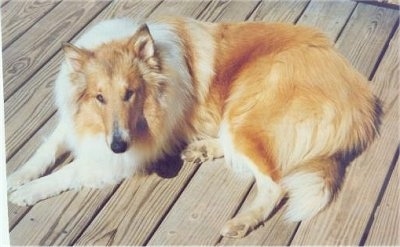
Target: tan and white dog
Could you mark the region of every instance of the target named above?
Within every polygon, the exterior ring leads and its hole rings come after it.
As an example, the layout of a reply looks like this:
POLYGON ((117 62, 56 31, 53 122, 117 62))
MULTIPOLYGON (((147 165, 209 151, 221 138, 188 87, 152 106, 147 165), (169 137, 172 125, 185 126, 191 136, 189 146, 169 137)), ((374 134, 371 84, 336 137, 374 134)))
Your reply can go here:
POLYGON ((86 33, 74 44, 64 44, 65 59, 55 85, 55 98, 59 113, 59 123, 54 132, 40 147, 30 160, 8 178, 9 200, 17 205, 30 205, 69 189, 78 189, 83 186, 95 188, 117 183, 158 159, 180 149, 182 143, 189 144, 181 157, 192 162, 206 153, 206 158, 225 157, 226 163, 239 173, 251 172, 255 176, 258 192, 252 205, 225 225, 221 232, 224 236, 241 237, 265 220, 284 196, 289 195, 286 218, 297 221, 314 216, 329 203, 339 188, 344 175, 343 160, 361 152, 370 144, 376 135, 379 122, 379 104, 367 85, 367 80, 341 56, 323 34, 313 29, 285 24, 247 23, 228 23, 214 24, 179 18, 168 18, 143 24, 127 19, 117 19, 101 22, 86 33), (59 154, 71 150, 75 160, 54 173, 40 178, 59 154))

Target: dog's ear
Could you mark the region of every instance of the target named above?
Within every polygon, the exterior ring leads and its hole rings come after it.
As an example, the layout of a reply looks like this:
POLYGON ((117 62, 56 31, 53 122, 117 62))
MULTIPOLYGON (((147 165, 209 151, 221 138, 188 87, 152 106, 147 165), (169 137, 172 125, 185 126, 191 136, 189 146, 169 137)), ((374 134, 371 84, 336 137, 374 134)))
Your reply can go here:
POLYGON ((145 60, 149 59, 155 55, 155 48, 154 41, 150 33, 148 26, 145 24, 141 25, 138 30, 132 38, 130 39, 129 44, 133 48, 135 53, 140 59, 145 60))
POLYGON ((83 49, 77 47, 69 43, 63 43, 63 49, 68 62, 76 72, 81 72, 84 64, 92 55, 90 51, 83 49))

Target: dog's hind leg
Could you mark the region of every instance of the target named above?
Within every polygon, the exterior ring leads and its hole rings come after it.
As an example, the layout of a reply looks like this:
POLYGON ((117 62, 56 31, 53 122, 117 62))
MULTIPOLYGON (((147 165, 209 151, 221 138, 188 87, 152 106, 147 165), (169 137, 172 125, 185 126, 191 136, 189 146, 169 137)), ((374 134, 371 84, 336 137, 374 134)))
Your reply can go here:
POLYGON ((228 125, 224 124, 220 130, 221 141, 227 144, 224 146, 227 163, 232 166, 236 172, 242 172, 246 168, 253 173, 256 181, 257 191, 256 197, 249 207, 239 214, 234 218, 226 223, 221 232, 222 235, 226 237, 239 238, 243 237, 250 231, 266 220, 276 206, 281 200, 284 194, 283 190, 278 182, 280 174, 276 166, 273 154, 271 152, 271 146, 268 145, 268 139, 253 128, 245 130, 241 127, 231 131, 228 125))
POLYGON ((66 145, 65 141, 66 137, 66 127, 60 122, 48 139, 43 142, 42 144, 30 159, 16 171, 7 178, 7 184, 9 193, 14 190, 18 187, 44 174, 51 166, 54 162, 57 156, 61 154, 66 151, 66 145))

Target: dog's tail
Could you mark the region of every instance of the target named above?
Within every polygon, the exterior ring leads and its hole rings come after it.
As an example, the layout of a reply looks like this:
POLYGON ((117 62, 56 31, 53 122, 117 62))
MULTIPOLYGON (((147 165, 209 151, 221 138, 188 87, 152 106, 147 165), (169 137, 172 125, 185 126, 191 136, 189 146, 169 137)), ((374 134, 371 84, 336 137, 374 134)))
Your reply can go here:
POLYGON ((344 175, 344 168, 336 158, 330 158, 314 159, 304 163, 293 170, 282 179, 282 184, 289 196, 288 202, 288 206, 285 217, 288 221, 301 221, 312 217, 324 208, 335 196, 341 185, 344 175))

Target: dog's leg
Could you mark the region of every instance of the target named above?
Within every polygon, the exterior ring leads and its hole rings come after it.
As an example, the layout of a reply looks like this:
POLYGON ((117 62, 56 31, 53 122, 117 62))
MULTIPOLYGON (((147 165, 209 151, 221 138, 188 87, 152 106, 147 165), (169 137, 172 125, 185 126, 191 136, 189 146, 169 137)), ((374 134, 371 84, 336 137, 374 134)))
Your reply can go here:
POLYGON ((255 175, 256 180, 257 192, 256 196, 254 200, 249 207, 232 219, 227 222, 222 229, 221 234, 226 237, 237 238, 242 238, 250 231, 266 220, 275 207, 283 197, 283 193, 280 185, 273 181, 270 177, 263 174, 259 173, 255 175))
POLYGON ((51 197, 69 189, 73 189, 81 187, 80 179, 78 170, 79 166, 76 161, 74 161, 57 171, 53 173, 27 183, 19 187, 8 196, 9 201, 17 205, 24 206, 32 205, 41 200, 51 197))
POLYGON ((102 167, 96 167, 99 165, 88 161, 77 159, 53 173, 27 183, 17 188, 16 190, 9 194, 9 201, 20 206, 26 206, 35 204, 37 202, 59 194, 62 192, 69 190, 79 189, 83 187, 94 188, 102 188, 107 185, 111 185, 119 183, 125 176, 119 176, 113 173, 112 170, 102 167))
POLYGON ((53 164, 57 156, 61 154, 66 151, 65 143, 66 127, 62 124, 60 122, 54 131, 47 140, 43 143, 29 160, 22 166, 16 171, 7 178, 7 184, 9 193, 22 185, 44 174, 49 167, 53 164))
POLYGON ((250 207, 244 210, 234 218, 226 223, 221 232, 222 235, 226 237, 239 238, 244 237, 248 232, 256 227, 261 223, 266 220, 275 207, 281 200, 284 194, 282 189, 278 182, 274 181, 279 178, 279 173, 276 168, 275 160, 266 136, 258 134, 257 129, 253 129, 256 133, 249 131, 246 132, 239 128, 232 131, 226 124, 221 127, 220 137, 226 144, 224 150, 226 156, 226 161, 238 172, 243 172, 244 167, 251 171, 255 177, 257 189, 257 193, 255 198, 250 207))
POLYGON ((211 139, 205 139, 197 141, 194 142, 189 144, 186 149, 182 152, 181 156, 182 160, 186 161, 187 162, 202 163, 208 160, 213 160, 218 158, 222 158, 224 155, 218 139, 214 138, 209 138, 211 139))

